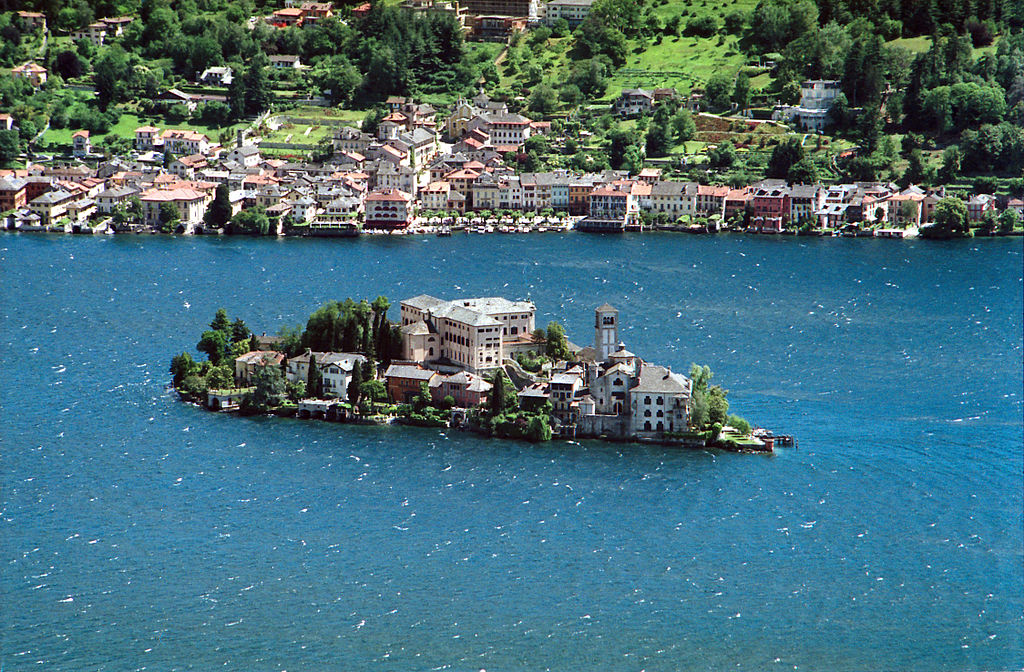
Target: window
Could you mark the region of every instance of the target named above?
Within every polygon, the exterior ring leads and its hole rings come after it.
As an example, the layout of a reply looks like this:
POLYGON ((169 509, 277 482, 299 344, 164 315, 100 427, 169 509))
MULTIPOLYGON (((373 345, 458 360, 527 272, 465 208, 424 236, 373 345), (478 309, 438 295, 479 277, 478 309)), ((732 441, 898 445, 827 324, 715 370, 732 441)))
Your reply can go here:
POLYGON ((644 404, 646 405, 650 405, 651 403, 651 398, 650 396, 646 396, 644 400, 644 404))
POLYGON ((433 356, 434 354, 434 348, 432 347, 430 347, 428 351, 428 356, 433 356))
POLYGON ((665 416, 662 410, 658 410, 656 415, 660 418, 665 416))
POLYGON ((644 424, 644 430, 647 431, 651 431, 651 425, 650 421, 646 421, 644 424))
POLYGON ((662 405, 664 404, 664 400, 662 397, 658 397, 656 401, 657 405, 662 405))
POLYGON ((648 409, 644 411, 644 417, 651 417, 651 411, 648 409))
POLYGON ((518 331, 518 327, 516 326, 512 326, 511 329, 511 334, 513 335, 517 335, 518 331))

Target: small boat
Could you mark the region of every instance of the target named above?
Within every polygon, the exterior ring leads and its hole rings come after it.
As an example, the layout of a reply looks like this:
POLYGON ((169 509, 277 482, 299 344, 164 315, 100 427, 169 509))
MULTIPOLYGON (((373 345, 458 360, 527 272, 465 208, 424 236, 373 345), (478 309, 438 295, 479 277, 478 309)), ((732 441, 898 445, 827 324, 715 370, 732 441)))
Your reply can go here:
POLYGON ((446 226, 447 227, 442 227, 437 230, 436 235, 439 237, 451 237, 452 233, 450 228, 446 226))

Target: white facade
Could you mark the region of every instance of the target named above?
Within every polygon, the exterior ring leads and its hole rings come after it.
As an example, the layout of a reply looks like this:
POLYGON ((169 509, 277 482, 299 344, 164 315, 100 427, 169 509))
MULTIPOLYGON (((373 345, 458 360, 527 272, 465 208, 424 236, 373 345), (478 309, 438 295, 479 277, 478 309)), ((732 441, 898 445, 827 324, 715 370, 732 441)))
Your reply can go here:
POLYGON ((450 363, 473 372, 499 367, 504 357, 503 342, 529 336, 534 328, 535 305, 527 301, 511 301, 497 297, 493 297, 445 301, 425 294, 401 302, 401 312, 404 353, 411 359, 418 361, 450 363))

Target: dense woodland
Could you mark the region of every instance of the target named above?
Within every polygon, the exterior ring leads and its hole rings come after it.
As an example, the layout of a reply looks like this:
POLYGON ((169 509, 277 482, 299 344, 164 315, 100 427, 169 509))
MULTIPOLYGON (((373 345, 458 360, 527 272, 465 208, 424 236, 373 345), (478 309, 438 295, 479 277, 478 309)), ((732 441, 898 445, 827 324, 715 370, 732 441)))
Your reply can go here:
MULTIPOLYGON (((861 149, 839 164, 837 178, 898 178, 913 182, 949 182, 964 174, 997 174, 1016 179, 1024 169, 1024 3, 1013 0, 924 0, 912 2, 847 0, 761 0, 751 10, 735 9, 717 18, 688 3, 665 22, 655 10, 674 0, 597 0, 589 18, 570 34, 567 25, 543 26, 513 38, 508 57, 499 69, 484 53, 468 49, 457 23, 448 14, 415 14, 378 2, 364 19, 353 19, 348 6, 339 7, 338 16, 308 27, 276 29, 258 22, 250 30, 249 17, 268 14, 279 4, 209 0, 101 0, 33 0, 15 5, 44 12, 58 37, 101 17, 128 14, 140 17, 120 39, 98 49, 87 41, 52 40, 38 60, 52 72, 50 82, 39 90, 0 77, 0 107, 14 115, 21 131, 0 133, 0 162, 9 161, 41 128, 86 128, 100 135, 116 125, 126 109, 142 115, 153 111, 153 97, 212 65, 230 65, 236 74, 225 104, 210 101, 192 118, 212 128, 269 109, 281 87, 325 95, 335 104, 366 109, 389 95, 463 95, 475 92, 479 80, 514 107, 535 116, 554 116, 571 137, 557 151, 539 138, 520 167, 542 170, 545 155, 563 155, 555 164, 580 169, 638 167, 646 157, 662 156, 694 134, 689 113, 668 106, 630 128, 620 128, 614 119, 587 112, 586 104, 610 95, 609 78, 628 56, 673 35, 732 36, 748 59, 773 61, 769 83, 753 91, 747 69, 717 73, 701 84, 705 105, 713 112, 797 101, 802 78, 841 79, 843 92, 833 109, 831 134, 855 141, 861 149), (568 49, 570 64, 565 72, 543 73, 536 58, 552 48, 568 49), (272 54, 299 54, 309 71, 283 74, 266 67, 272 54), (585 151, 573 136, 583 127, 597 132, 604 151, 585 151), (915 37, 928 38, 928 48, 917 53, 890 41, 915 37), (96 97, 67 89, 66 82, 94 83, 96 97), (898 145, 887 136, 902 135, 898 145)), ((42 39, 10 12, 0 15, 0 66, 15 66, 39 52, 42 39)), ((764 174, 805 179, 818 177, 823 167, 783 146, 764 174)), ((721 176, 745 177, 728 142, 708 153, 708 166, 721 176)), ((188 111, 171 109, 166 117, 188 123, 188 111)), ((128 142, 111 134, 108 150, 124 149, 128 142)))

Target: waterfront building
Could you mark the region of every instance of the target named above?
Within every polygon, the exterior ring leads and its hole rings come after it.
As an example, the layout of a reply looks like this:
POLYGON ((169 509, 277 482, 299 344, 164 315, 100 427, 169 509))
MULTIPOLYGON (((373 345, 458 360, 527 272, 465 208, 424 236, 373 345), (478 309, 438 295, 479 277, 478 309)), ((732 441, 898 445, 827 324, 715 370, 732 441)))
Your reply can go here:
POLYGON ((414 397, 420 393, 423 383, 427 384, 429 391, 441 386, 441 375, 436 371, 431 370, 412 362, 393 362, 385 372, 384 376, 389 397, 396 403, 412 403, 414 397))
POLYGON ((386 189, 372 192, 366 196, 364 201, 365 213, 365 223, 367 228, 394 229, 407 227, 412 221, 414 206, 413 197, 409 194, 397 189, 386 189))
POLYGON ((622 190, 616 188, 605 186, 593 190, 589 197, 588 215, 578 225, 579 230, 598 232, 623 232, 630 228, 639 227, 639 208, 638 201, 632 189, 622 190))
POLYGON ((280 368, 285 360, 284 354, 276 351, 255 350, 236 357, 234 361, 234 376, 236 385, 242 387, 250 385, 254 374, 261 368, 269 366, 280 368))
POLYGON ((161 225, 160 212, 160 206, 164 203, 170 203, 177 208, 179 215, 179 221, 184 231, 191 231, 202 222, 208 201, 206 194, 196 189, 187 187, 166 189, 158 188, 148 190, 142 193, 140 198, 143 208, 143 218, 146 225, 157 226, 161 225))
POLYGON ((97 209, 101 214, 110 214, 120 205, 127 205, 131 197, 140 193, 138 189, 133 187, 117 187, 115 186, 100 192, 96 197, 97 209))
POLYGON ((674 373, 666 367, 647 364, 640 365, 639 374, 629 392, 631 413, 631 434, 640 437, 660 435, 666 432, 682 431, 686 429, 689 416, 692 382, 684 376, 674 373))
POLYGON ((52 191, 48 191, 30 201, 28 205, 31 212, 39 217, 42 224, 48 226, 67 213, 68 205, 76 198, 73 194, 63 188, 52 191))
POLYGON ((0 178, 0 213, 18 209, 24 207, 27 203, 27 180, 23 178, 11 177, 0 178))

